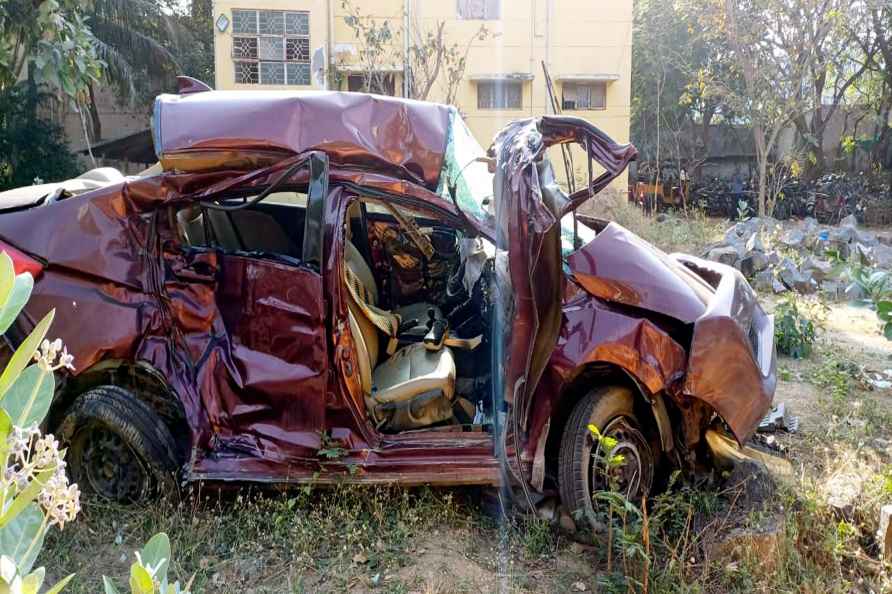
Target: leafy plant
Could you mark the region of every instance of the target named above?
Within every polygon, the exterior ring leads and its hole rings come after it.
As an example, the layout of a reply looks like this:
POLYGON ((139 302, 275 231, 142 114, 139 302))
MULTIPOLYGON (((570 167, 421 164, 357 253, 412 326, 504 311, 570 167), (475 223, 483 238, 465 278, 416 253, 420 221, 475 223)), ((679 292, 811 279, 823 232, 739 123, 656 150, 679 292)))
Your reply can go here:
POLYGON ((861 302, 873 308, 876 312, 879 319, 883 325, 882 331, 887 340, 892 340, 892 301, 890 297, 892 293, 892 277, 888 271, 871 269, 865 266, 856 265, 849 268, 849 275, 852 281, 850 287, 857 287, 862 295, 861 302))
POLYGON ((883 324, 883 334, 888 340, 892 340, 892 301, 887 300, 883 300, 876 303, 876 308, 877 316, 883 324))
POLYGON ((49 94, 38 90, 35 85, 21 84, 0 92, 0 191, 43 181, 38 178, 45 178, 49 182, 73 177, 79 173, 77 158, 70 153, 61 128, 56 124, 41 116, 47 106, 49 94))
POLYGON ((737 221, 745 221, 749 218, 750 210, 749 203, 745 200, 738 200, 737 205, 737 221))
POLYGON ((57 0, 36 2, 32 0, 4 0, 0 5, 0 90, 6 90, 24 78, 32 77, 38 83, 47 82, 70 98, 75 99, 85 91, 87 85, 97 80, 104 65, 97 57, 94 38, 85 14, 85 3, 74 0, 57 0))
POLYGON ((777 348, 780 352, 797 359, 807 357, 811 354, 816 335, 815 323, 810 315, 800 307, 795 297, 789 297, 780 301, 775 308, 775 340, 777 348))
MULTIPOLYGON (((38 428, 49 410, 55 387, 55 371, 63 367, 72 368, 72 358, 59 340, 50 341, 45 338, 55 312, 51 310, 36 326, 11 357, 0 377, 0 459, 4 463, 0 480, 0 592, 38 593, 43 584, 45 572, 43 567, 32 570, 48 529, 53 525, 63 528, 65 523, 73 521, 80 509, 78 485, 69 485, 65 473, 64 452, 52 435, 42 435, 38 428)), ((29 273, 16 274, 11 259, 5 252, 0 254, 0 334, 6 333, 30 297, 34 281, 29 273)), ((60 592, 73 576, 69 575, 46 592, 50 594, 60 592)))
POLYGON ((874 270, 868 267, 859 265, 855 265, 850 268, 849 272, 852 282, 850 286, 858 287, 863 295, 863 300, 869 304, 874 304, 888 296, 892 290, 890 283, 892 279, 887 271, 879 270, 874 270))
MULTIPOLYGON (((136 559, 131 565, 129 582, 131 594, 188 594, 191 581, 182 588, 178 581, 172 584, 168 582, 168 571, 171 559, 171 547, 168 535, 162 532, 152 537, 146 544, 140 552, 135 553, 136 559)), ((110 578, 103 576, 104 594, 118 594, 118 591, 110 578)))

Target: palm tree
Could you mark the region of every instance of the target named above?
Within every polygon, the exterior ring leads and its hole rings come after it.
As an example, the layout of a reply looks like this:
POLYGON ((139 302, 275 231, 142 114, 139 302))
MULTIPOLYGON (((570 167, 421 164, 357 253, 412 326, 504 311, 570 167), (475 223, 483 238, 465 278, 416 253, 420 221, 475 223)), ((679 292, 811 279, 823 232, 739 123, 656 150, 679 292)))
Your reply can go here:
MULTIPOLYGON (((182 71, 177 55, 194 44, 190 31, 183 26, 173 7, 164 1, 144 0, 94 0, 89 16, 89 22, 96 40, 97 53, 106 64, 104 76, 106 82, 115 86, 118 97, 131 103, 141 102, 162 88, 171 85, 173 77, 182 71)), ((101 124, 96 105, 95 90, 92 84, 89 89, 89 99, 88 108, 91 120, 93 140, 101 138, 101 124)))

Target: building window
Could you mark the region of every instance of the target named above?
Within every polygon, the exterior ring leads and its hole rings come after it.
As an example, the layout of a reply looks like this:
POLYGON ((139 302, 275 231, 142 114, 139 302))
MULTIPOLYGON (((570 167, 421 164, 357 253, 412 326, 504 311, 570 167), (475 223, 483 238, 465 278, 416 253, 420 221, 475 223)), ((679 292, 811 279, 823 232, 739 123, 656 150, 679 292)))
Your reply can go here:
POLYGON ((482 81, 477 83, 477 105, 479 109, 522 109, 523 83, 519 81, 482 81))
POLYGON ((501 0, 458 0, 458 15, 460 19, 477 20, 497 20, 500 18, 501 0))
POLYGON ((606 83, 602 82, 594 82, 592 83, 564 83, 562 86, 562 108, 565 110, 602 110, 606 109, 606 83))
POLYGON ((233 9, 232 14, 233 48, 232 57, 234 62, 235 84, 311 85, 309 22, 309 12, 302 11, 249 10, 233 9))
MULTIPOLYGON (((369 92, 382 95, 395 96, 395 76, 391 73, 380 73, 372 78, 369 92)), ((349 74, 347 78, 347 90, 353 92, 366 92, 367 86, 366 74, 349 74)))

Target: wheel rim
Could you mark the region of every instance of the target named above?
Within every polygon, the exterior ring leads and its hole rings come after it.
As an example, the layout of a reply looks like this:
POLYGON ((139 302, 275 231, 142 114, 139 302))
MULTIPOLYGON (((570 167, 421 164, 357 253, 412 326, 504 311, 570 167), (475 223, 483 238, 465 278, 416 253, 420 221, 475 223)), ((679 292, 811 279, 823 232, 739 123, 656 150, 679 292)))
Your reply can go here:
POLYGON ((79 467, 77 474, 86 481, 92 491, 105 498, 120 502, 131 503, 139 501, 146 497, 150 488, 150 480, 148 470, 140 458, 119 434, 102 425, 94 425, 85 429, 72 446, 76 451, 79 467))
POLYGON ((590 449, 587 482, 589 501, 592 495, 599 491, 614 490, 633 502, 648 494, 653 481, 653 455, 647 440, 635 423, 627 417, 617 417, 609 422, 601 432, 602 436, 611 438, 617 442, 609 451, 595 436, 590 435, 587 447, 590 449), (614 459, 616 464, 607 464, 607 459, 614 459), (622 456, 622 463, 618 462, 615 456, 622 456))

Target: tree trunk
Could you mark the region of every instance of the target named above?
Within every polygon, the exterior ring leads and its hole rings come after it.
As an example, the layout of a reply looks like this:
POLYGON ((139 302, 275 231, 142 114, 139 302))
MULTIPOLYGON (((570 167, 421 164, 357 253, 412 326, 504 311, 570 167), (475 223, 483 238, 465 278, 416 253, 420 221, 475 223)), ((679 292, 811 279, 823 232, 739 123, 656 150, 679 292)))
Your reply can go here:
POLYGON ((757 205, 759 218, 766 216, 766 194, 767 176, 768 154, 762 125, 757 123, 753 125, 753 132, 756 149, 757 164, 758 170, 758 184, 757 205))
POLYGON ((93 85, 88 85, 89 96, 88 105, 91 122, 92 142, 96 142, 102 138, 102 133, 101 122, 96 103, 93 85))
POLYGON ((885 168, 892 166, 892 159, 890 159, 890 147, 892 147, 892 128, 887 124, 892 110, 892 97, 887 97, 884 101, 879 111, 878 118, 879 135, 877 137, 877 141, 873 148, 871 161, 875 164, 885 168))

